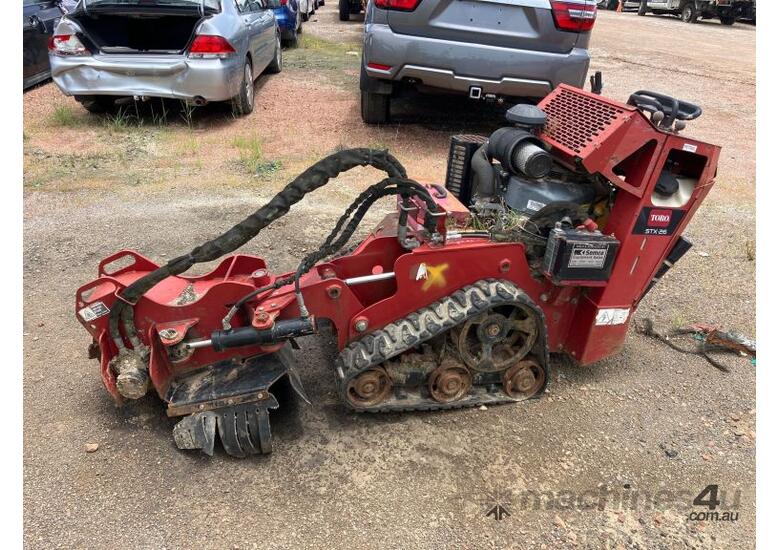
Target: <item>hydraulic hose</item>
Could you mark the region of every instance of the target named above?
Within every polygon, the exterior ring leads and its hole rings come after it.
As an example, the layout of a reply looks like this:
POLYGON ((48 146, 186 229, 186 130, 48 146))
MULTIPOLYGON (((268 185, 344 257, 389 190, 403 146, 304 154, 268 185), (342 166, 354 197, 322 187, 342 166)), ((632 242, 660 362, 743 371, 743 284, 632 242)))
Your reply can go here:
MULTIPOLYGON (((418 196, 425 201, 429 211, 425 221, 425 229, 432 233, 436 228, 436 222, 429 212, 436 207, 427 190, 420 184, 412 180, 391 177, 373 185, 361 193, 345 211, 319 249, 306 256, 302 261, 294 274, 277 280, 272 284, 252 291, 244 296, 233 305, 222 321, 223 329, 230 329, 232 319, 242 306, 255 297, 269 290, 276 289, 294 282, 296 294, 299 298, 299 307, 301 304, 300 277, 307 272, 319 261, 338 252, 349 240, 370 207, 380 198, 391 195, 400 195, 406 198, 412 195, 418 196)), ((301 308, 301 317, 307 317, 305 308, 301 308)))
MULTIPOLYGON (((406 170, 400 162, 386 151, 363 148, 357 148, 337 152, 315 163, 288 184, 265 205, 223 234, 195 248, 188 254, 177 257, 133 283, 123 290, 111 311, 109 319, 109 333, 120 352, 126 349, 119 327, 121 319, 127 336, 134 348, 142 352, 143 348, 135 329, 133 306, 144 294, 167 277, 179 275, 196 264, 212 261, 232 252, 245 244, 271 223, 284 215, 307 194, 323 186, 340 174, 358 166, 371 166, 384 171, 391 177, 406 180, 406 170)), ((435 209, 435 203, 423 188, 430 211, 435 209)))

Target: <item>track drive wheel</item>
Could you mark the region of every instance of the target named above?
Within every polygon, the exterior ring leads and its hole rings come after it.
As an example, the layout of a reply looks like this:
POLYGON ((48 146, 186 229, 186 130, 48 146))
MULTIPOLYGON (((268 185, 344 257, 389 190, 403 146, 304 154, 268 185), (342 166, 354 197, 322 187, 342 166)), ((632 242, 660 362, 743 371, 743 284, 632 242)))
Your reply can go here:
POLYGON ((535 345, 538 335, 538 328, 535 314, 531 308, 523 304, 516 303, 492 307, 481 314, 468 320, 459 328, 453 331, 453 337, 461 358, 468 367, 480 372, 499 372, 508 368, 524 358, 535 345))

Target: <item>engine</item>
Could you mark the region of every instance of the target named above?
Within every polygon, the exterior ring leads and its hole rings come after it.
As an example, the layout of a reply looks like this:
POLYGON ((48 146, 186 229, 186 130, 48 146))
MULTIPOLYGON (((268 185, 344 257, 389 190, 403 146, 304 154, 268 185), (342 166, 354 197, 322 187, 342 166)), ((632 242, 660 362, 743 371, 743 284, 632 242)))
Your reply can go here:
POLYGON ((612 188, 603 178, 566 165, 553 156, 539 135, 546 122, 546 114, 536 106, 520 104, 508 110, 505 118, 513 125, 498 129, 487 138, 473 135, 452 136, 446 186, 472 211, 472 229, 488 231, 497 240, 524 242, 530 265, 560 281, 569 274, 575 281, 607 279, 618 243, 600 233, 612 204, 612 188), (558 257, 567 250, 579 259, 558 257), (566 266, 580 263, 582 269, 567 270, 566 266), (565 246, 569 241, 577 241, 579 245, 565 246))

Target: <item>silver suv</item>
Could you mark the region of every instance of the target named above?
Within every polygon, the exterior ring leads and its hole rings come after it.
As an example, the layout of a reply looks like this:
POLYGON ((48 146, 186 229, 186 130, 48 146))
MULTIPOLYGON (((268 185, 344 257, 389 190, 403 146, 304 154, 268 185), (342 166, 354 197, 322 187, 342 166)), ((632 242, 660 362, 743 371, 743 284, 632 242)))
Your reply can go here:
POLYGON ((584 86, 590 60, 587 48, 596 16, 597 0, 371 0, 366 11, 363 55, 360 79, 362 119, 368 124, 386 123, 389 118, 390 99, 402 86, 410 85, 422 92, 463 93, 474 99, 512 98, 516 99, 537 99, 546 95, 560 83, 584 86))

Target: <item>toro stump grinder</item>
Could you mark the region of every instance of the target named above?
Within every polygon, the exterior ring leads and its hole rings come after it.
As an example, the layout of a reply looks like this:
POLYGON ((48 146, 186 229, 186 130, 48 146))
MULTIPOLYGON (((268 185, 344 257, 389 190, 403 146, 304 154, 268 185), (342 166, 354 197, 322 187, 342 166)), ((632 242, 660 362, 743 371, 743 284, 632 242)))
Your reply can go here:
POLYGON ((294 339, 315 333, 325 319, 336 329, 339 352, 334 368, 337 390, 346 407, 371 412, 431 410, 522 401, 542 394, 550 377, 550 353, 563 353, 585 366, 616 353, 624 341, 632 313, 651 286, 692 246, 682 233, 713 184, 720 148, 679 135, 686 122, 701 115, 700 107, 653 92, 637 91, 626 104, 562 84, 536 106, 518 105, 506 112, 510 124, 486 138, 467 134, 452 137, 446 185, 424 185, 409 179, 401 163, 385 151, 354 149, 334 153, 306 170, 260 209, 222 235, 161 266, 132 250, 123 250, 101 261, 97 279, 77 289, 76 316, 93 337, 90 356, 99 359, 103 383, 118 404, 144 396, 152 388, 167 405, 167 415, 182 418, 173 430, 177 447, 213 453, 217 432, 226 453, 238 457, 271 451, 270 409, 279 407, 271 387, 284 377, 306 399, 293 365, 294 339), (348 169, 371 165, 389 176, 361 193, 339 220, 321 247, 305 257, 293 273, 273 274, 262 258, 242 254, 226 257, 212 272, 201 276, 182 276, 192 265, 217 259, 238 249, 305 196, 348 169), (389 214, 354 250, 343 252, 361 219, 379 198, 397 195, 397 210, 389 214))

